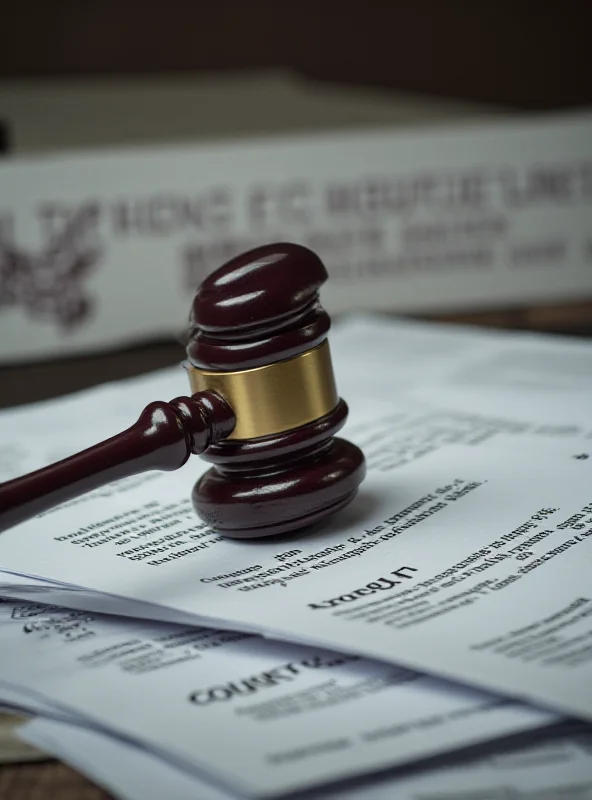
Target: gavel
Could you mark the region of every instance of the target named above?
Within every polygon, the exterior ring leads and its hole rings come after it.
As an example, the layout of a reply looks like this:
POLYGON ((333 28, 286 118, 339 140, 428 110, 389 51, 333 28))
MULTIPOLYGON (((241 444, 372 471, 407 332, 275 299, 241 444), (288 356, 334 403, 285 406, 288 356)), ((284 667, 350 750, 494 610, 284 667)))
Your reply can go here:
POLYGON ((353 499, 366 474, 363 452, 349 441, 334 436, 346 422, 349 408, 337 393, 327 337, 331 322, 319 299, 319 289, 329 276, 319 256, 301 245, 279 243, 259 247, 233 259, 209 275, 197 290, 190 313, 186 366, 192 395, 167 402, 150 402, 132 427, 86 450, 24 476, 0 485, 0 531, 100 486, 148 470, 177 470, 195 453, 214 465, 196 482, 191 501, 199 517, 221 535, 233 538, 263 537, 303 529, 341 509, 353 499))

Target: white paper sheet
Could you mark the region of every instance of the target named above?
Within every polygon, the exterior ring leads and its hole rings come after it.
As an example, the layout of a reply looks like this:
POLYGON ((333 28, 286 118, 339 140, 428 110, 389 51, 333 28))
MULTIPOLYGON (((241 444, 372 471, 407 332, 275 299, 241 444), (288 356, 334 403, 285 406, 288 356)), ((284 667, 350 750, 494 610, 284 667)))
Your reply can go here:
POLYGON ((495 390, 505 391, 507 402, 512 397, 507 393, 528 389, 541 393, 552 393, 559 402, 566 391, 591 393, 592 389, 592 345, 589 340, 522 331, 498 330, 366 315, 352 315, 337 325, 331 335, 333 358, 340 386, 358 396, 362 385, 367 385, 383 399, 389 391, 409 391, 428 386, 464 390, 477 387, 485 393, 495 390))
POLYGON ((194 624, 196 617, 192 614, 184 615, 175 610, 145 602, 125 600, 122 604, 122 600, 119 596, 90 591, 83 588, 17 574, 0 572, 0 597, 17 599, 103 614, 115 615, 134 618, 186 624, 194 624))
POLYGON ((230 788, 254 796, 266 796, 423 759, 434 754, 554 723, 554 716, 389 666, 326 651, 271 642, 236 633, 139 622, 4 600, 0 605, 0 638, 2 654, 0 678, 8 684, 115 733, 133 739, 194 771, 201 771, 230 788))
MULTIPOLYGON (((349 788, 331 788, 306 795, 312 799, 357 800, 442 800, 524 800, 560 798, 572 800, 592 800, 592 739, 588 730, 578 736, 558 738, 537 744, 493 753, 452 767, 437 769, 411 777, 371 779, 349 788)), ((123 800, 197 800, 238 800, 237 795, 231 795, 138 747, 81 726, 40 719, 21 727, 19 734, 26 741, 56 755, 123 800)))
POLYGON ((277 638, 290 638, 384 659, 586 717, 592 716, 592 697, 587 691, 591 674, 585 639, 589 632, 587 562, 591 539, 590 459, 551 454, 548 447, 537 447, 524 437, 519 451, 510 440, 484 441, 479 446, 443 448, 388 473, 372 470, 356 502, 306 537, 291 537, 288 541, 236 542, 224 540, 196 522, 188 501, 190 484, 186 477, 166 475, 159 479, 157 500, 153 484, 112 496, 107 519, 102 497, 70 506, 59 513, 60 529, 47 534, 52 513, 1 536, 0 557, 6 570, 34 574, 195 614, 205 624, 259 631, 277 638), (535 658, 533 650, 522 652, 529 630, 541 646, 540 635, 549 629, 556 638, 556 649, 535 658), (148 539, 140 525, 161 527, 148 539), (565 618, 560 630, 551 620, 565 618), (126 514, 134 523, 121 527, 126 514))
POLYGON ((77 718, 52 704, 43 698, 38 696, 36 692, 30 692, 6 683, 0 679, 0 709, 20 712, 29 715, 37 715, 65 719, 76 722, 77 718))
POLYGON ((357 315, 344 320, 333 333, 333 352, 340 390, 348 400, 352 400, 354 409, 365 400, 379 399, 396 403, 414 401, 436 408, 500 418, 527 426, 544 425, 562 427, 579 426, 589 432, 592 428, 592 342, 561 336, 507 331, 378 317, 370 315, 357 315))
POLYGON ((33 761, 48 757, 36 749, 27 747, 17 736, 17 731, 22 725, 26 718, 37 715, 69 721, 79 722, 79 720, 41 699, 33 693, 25 692, 8 685, 0 680, 0 765, 33 761))

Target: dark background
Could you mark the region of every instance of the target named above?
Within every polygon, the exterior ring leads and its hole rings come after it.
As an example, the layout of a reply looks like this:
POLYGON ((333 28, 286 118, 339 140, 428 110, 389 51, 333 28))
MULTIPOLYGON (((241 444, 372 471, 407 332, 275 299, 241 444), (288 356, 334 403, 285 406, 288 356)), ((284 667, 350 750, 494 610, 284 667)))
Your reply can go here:
POLYGON ((509 105, 526 109, 546 109, 587 105, 592 102, 592 63, 591 56, 592 8, 588 0, 513 0, 473 0, 469 2, 438 0, 343 2, 267 0, 221 0, 211 3, 195 0, 35 0, 4 0, 0 14, 0 77, 142 74, 166 71, 205 71, 242 68, 288 67, 310 77, 509 105))

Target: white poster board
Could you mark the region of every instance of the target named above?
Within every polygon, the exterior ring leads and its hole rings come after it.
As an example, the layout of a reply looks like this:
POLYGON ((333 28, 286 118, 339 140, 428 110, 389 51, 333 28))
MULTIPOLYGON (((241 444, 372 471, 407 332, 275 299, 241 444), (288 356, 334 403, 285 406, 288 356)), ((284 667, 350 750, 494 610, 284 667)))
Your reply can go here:
POLYGON ((500 306, 505 304, 576 299, 592 294, 592 114, 580 113, 398 132, 394 129, 262 139, 212 145, 126 149, 11 160, 0 166, 0 361, 7 362, 86 352, 180 334, 185 324, 194 290, 206 274, 240 251, 274 241, 292 241, 311 247, 325 260, 331 279, 321 295, 324 306, 332 313, 362 308, 403 312, 500 306))

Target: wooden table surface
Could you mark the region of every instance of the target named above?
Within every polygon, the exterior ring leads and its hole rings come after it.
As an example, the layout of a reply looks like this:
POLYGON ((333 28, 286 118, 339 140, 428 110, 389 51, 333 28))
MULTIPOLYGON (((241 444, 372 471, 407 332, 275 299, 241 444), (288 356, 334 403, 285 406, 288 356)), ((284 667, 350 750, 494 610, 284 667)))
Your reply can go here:
MULTIPOLYGON (((0 799, 5 800, 112 800, 112 797, 68 767, 55 761, 45 761, 25 764, 3 765, 0 769, 0 799)), ((173 798, 163 798, 163 800, 173 800, 173 798)))
MULTIPOLYGON (((106 381, 119 379, 180 363, 185 355, 179 343, 169 342, 86 358, 72 358, 58 362, 0 368, 0 408, 47 398, 85 388, 106 381)), ((112 800, 110 796, 73 770, 55 761, 0 766, 0 800, 112 800)), ((586 300, 576 304, 514 309, 502 311, 442 315, 433 319, 498 328, 520 329, 588 336, 592 336, 592 301, 586 300)))

